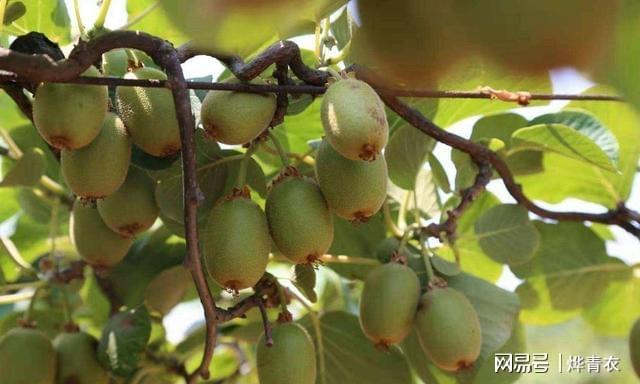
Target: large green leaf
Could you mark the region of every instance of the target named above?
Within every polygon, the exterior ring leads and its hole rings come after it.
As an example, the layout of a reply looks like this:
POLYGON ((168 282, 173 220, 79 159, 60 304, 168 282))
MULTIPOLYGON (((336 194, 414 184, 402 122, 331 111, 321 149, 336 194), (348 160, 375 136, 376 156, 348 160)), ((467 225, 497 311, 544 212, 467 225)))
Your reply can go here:
POLYGON ((604 335, 623 337, 627 336, 633 324, 640 316, 640 279, 640 264, 636 264, 633 268, 626 273, 622 272, 627 277, 611 283, 606 289, 600 300, 585 311, 584 315, 588 322, 592 324, 597 332, 604 335))
POLYGON ((578 160, 600 168, 606 171, 615 172, 616 168, 607 155, 592 139, 568 126, 560 124, 541 124, 519 129, 513 133, 513 140, 515 149, 539 150, 547 152, 552 152, 569 158, 578 160))
POLYGON ((170 41, 177 46, 186 42, 190 39, 177 28, 176 28, 163 8, 158 6, 158 0, 127 0, 128 22, 131 24, 129 29, 143 31, 147 33, 161 37, 170 41))
POLYGON ((322 343, 324 370, 322 368, 322 364, 318 364, 317 384, 386 384, 390 383, 399 384, 412 384, 411 373, 408 364, 398 349, 393 346, 389 352, 378 351, 372 342, 363 334, 357 317, 345 312, 336 311, 323 314, 319 317, 319 335, 311 320, 308 316, 301 321, 316 344, 316 351, 320 351, 318 344, 322 343))
POLYGON ((484 252, 494 260, 502 264, 517 265, 530 260, 539 245, 539 234, 529 219, 527 210, 520 205, 504 204, 493 207, 482 215, 475 224, 475 231, 480 246, 484 252))
POLYGON ((432 151, 435 145, 435 141, 431 138, 415 128, 408 125, 401 125, 392 135, 386 148, 384 153, 387 163, 389 171, 389 177, 394 184, 404 189, 411 190, 415 188, 417 174, 423 166, 427 159, 427 155, 432 151))
POLYGON ((12 168, 6 173, 0 183, 0 187, 27 186, 32 186, 36 184, 44 174, 46 166, 46 162, 44 152, 38 148, 30 148, 25 150, 22 157, 16 161, 12 168))
POLYGON ((590 306, 602 296, 611 282, 625 277, 631 269, 619 260, 608 256, 606 252, 604 241, 581 223, 564 222, 556 224, 537 222, 535 224, 540 234, 540 247, 531 261, 523 265, 510 267, 519 278, 525 279, 525 286, 517 289, 523 304, 522 320, 526 322, 543 323, 550 323, 565 319, 569 314, 556 313, 565 311, 575 315, 577 310, 590 306))
MULTIPOLYGON (((477 372, 473 380, 473 384, 508 384, 516 382, 521 377, 522 373, 516 371, 510 372, 500 372, 496 373, 495 359, 487 358, 479 365, 477 365, 476 372, 477 372)), ((512 332, 511 337, 502 347, 495 351, 495 355, 499 353, 512 355, 518 353, 526 353, 526 336, 524 327, 520 323, 516 323, 512 332)))
POLYGON ((329 261, 325 264, 342 276, 351 279, 364 279, 372 268, 376 267, 379 263, 375 256, 375 248, 381 241, 385 239, 386 232, 382 215, 379 214, 372 217, 368 222, 364 223, 354 224, 346 220, 334 216, 334 238, 333 243, 328 253, 335 257, 335 261, 329 261), (352 259, 341 260, 338 256, 346 256, 352 259))
MULTIPOLYGON (((629 104, 617 102, 575 101, 569 104, 569 108, 578 108, 590 112, 605 126, 613 133, 619 145, 619 154, 618 169, 621 173, 608 172, 598 167, 553 153, 546 153, 544 159, 544 172, 538 174, 518 177, 518 182, 523 185, 525 194, 533 199, 543 200, 552 203, 557 203, 571 197, 582 199, 612 208, 619 202, 624 200, 629 196, 638 161, 640 149, 640 120, 637 114, 629 104)), ((606 93, 610 91, 603 87, 594 87, 587 93, 606 93)))
POLYGON ((15 22, 21 29, 28 31, 36 31, 45 34, 48 38, 57 43, 63 45, 69 43, 71 39, 70 28, 70 20, 67 7, 64 0, 22 0, 26 7, 27 11, 25 15, 15 22))
POLYGON ((114 374, 125 377, 131 376, 137 369, 142 354, 150 337, 151 329, 149 314, 145 307, 140 307, 119 313, 111 318, 104 327, 98 348, 98 359, 105 366, 109 367, 114 374))
POLYGON ((616 165, 619 159, 619 145, 614 135, 592 114, 586 111, 578 109, 567 108, 556 113, 547 114, 536 117, 528 124, 531 126, 542 124, 561 124, 572 128, 593 140, 607 155, 613 164, 616 165))

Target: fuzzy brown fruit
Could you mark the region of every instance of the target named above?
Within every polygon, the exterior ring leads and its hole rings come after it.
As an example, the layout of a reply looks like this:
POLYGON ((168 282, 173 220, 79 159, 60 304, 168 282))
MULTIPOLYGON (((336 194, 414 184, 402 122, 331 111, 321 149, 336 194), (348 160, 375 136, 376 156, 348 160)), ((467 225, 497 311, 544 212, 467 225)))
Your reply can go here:
POLYGON ((472 367, 479 355, 482 342, 482 336, 478 316, 473 306, 463 294, 452 288, 435 288, 428 291, 421 297, 419 310, 416 315, 415 326, 417 335, 427 354, 438 367, 444 370, 455 372, 472 367))
POLYGON ((69 228, 71 240, 80 256, 91 265, 104 268, 113 266, 123 259, 132 244, 132 239, 123 237, 110 229, 106 225, 103 221, 97 209, 83 205, 78 199, 74 204, 70 220, 69 228))
POLYGON ((56 384, 108 384, 110 380, 108 371, 103 368, 99 363, 96 356, 97 340, 85 333, 81 332, 74 332, 70 333, 63 333, 59 335, 54 339, 53 344, 57 354, 56 384))
POLYGON ((316 357, 314 344, 306 330, 296 323, 285 323, 274 327, 272 331, 273 346, 269 347, 265 345, 265 339, 264 334, 258 343, 257 352, 257 363, 258 375, 260 384, 282 384, 286 383, 305 384, 314 384, 316 380, 316 357))
POLYGON ((56 356, 51 342, 43 332, 34 329, 24 328, 14 328, 0 338, 0 379, 3 384, 53 384, 55 380, 56 356))
POLYGON ((271 245, 266 217, 260 206, 247 197, 223 197, 211 211, 203 236, 202 248, 207 267, 211 276, 220 286, 233 292, 250 287, 256 284, 265 272, 271 245))
POLYGON ((332 211, 342 218, 353 221, 365 221, 379 211, 386 197, 387 183, 387 166, 384 156, 379 156, 373 161, 367 162, 360 160, 356 161, 348 159, 337 153, 325 139, 321 144, 316 159, 316 173, 319 186, 332 211))
POLYGON ((74 150, 63 150, 61 154, 61 167, 65 181, 73 193, 85 199, 96 199, 105 197, 113 193, 121 186, 125 179, 129 168, 131 155, 131 143, 121 120, 114 113, 108 113, 103 123, 101 132, 91 144, 82 148, 74 150))
POLYGON ((125 181, 116 192, 97 202, 97 207, 99 212, 106 225, 112 230, 124 236, 130 237, 138 234, 150 228, 158 217, 159 210, 154 197, 155 182, 144 172, 135 168, 130 168, 125 181))
MULTIPOLYGON (((147 153, 153 156, 162 157, 173 155, 180 150, 181 145, 179 128, 172 95, 170 90, 138 87, 117 87, 116 96, 118 110, 134 144, 147 153)), ((124 79, 152 79, 167 80, 166 76, 162 71, 152 68, 139 68, 125 75, 124 79)))
MULTIPOLYGON (((254 139, 269 126, 276 109, 276 97, 272 94, 254 94, 231 91, 210 91, 202 102, 201 119, 204 127, 209 137, 219 142, 231 145, 244 144, 254 139)), ((252 80, 250 84, 267 84, 262 80, 258 78, 252 80)), ((225 81, 231 83, 240 83, 235 79, 225 81)))
POLYGON ((321 110, 321 116, 326 138, 336 151, 346 158, 353 160, 374 160, 381 152, 388 140, 389 132, 385 109, 384 105, 374 90, 365 82, 353 79, 345 79, 333 83, 328 89, 323 98, 321 110))
MULTIPOLYGON (((99 133, 108 109, 108 90, 106 86, 93 86, 49 83, 44 83, 37 88, 33 104, 33 117, 36 128, 45 141, 54 147, 60 149, 77 149, 85 146, 92 142, 99 133)), ((82 74, 85 76, 98 77, 101 75, 96 68, 91 67, 82 74)))
POLYGON ((285 177, 275 182, 269 193, 266 202, 265 209, 271 236, 279 251, 289 259, 296 263, 312 263, 316 261, 327 252, 333 241, 333 218, 326 202, 317 184, 311 180, 297 175, 285 177))

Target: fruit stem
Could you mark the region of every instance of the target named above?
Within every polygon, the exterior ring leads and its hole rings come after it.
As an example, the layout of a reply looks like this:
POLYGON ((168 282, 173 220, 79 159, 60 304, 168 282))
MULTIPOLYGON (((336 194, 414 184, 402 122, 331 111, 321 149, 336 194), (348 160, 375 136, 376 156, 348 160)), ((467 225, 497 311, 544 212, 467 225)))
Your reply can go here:
POLYGON ((80 35, 81 39, 86 37, 86 32, 82 21, 79 3, 79 0, 74 0, 73 2, 74 8, 74 12, 76 20, 80 35))
POLYGON ((286 151, 279 140, 278 139, 273 132, 269 131, 268 134, 269 139, 273 142, 274 145, 282 163, 283 167, 285 167, 289 166, 289 159, 286 151))
POLYGON ((350 41, 336 54, 337 55, 326 59, 324 64, 328 67, 332 65, 335 65, 341 62, 346 58, 350 51, 351 47, 351 41, 350 41))
POLYGON ((23 153, 17 145, 13 140, 9 134, 5 129, 0 129, 0 136, 7 146, 9 150, 9 157, 15 160, 17 160, 21 157, 23 153))
POLYGON ((140 68, 142 67, 141 63, 138 57, 132 49, 125 49, 125 52, 128 58, 129 63, 127 67, 127 69, 134 70, 132 69, 140 68))
POLYGON ((394 222, 392 217, 389 203, 386 198, 383 204, 383 212, 384 222, 386 227, 388 231, 392 233, 393 236, 400 239, 403 235, 402 231, 398 228, 394 222))
POLYGON ((23 259, 14 243, 13 243, 9 237, 4 236, 0 236, 0 245, 16 266, 24 272, 28 274, 33 276, 37 276, 37 273, 33 267, 27 262, 23 259))
POLYGON ((103 0, 101 7, 100 7, 98 15, 94 23, 94 28, 97 29, 101 29, 104 25, 109 9, 111 4, 111 0, 103 0))
POLYGON ((31 297, 29 305, 26 310, 23 317, 23 320, 25 324, 31 324, 34 309, 36 301, 37 301, 39 293, 41 292, 44 287, 45 286, 41 286, 36 288, 32 296, 31 297))
POLYGON ((4 291, 3 292, 7 291, 18 290, 26 288, 37 288, 42 286, 46 283, 45 282, 40 280, 36 280, 38 281, 19 283, 5 284, 1 286, 0 287, 0 291, 4 291))
POLYGON ((253 154, 256 150, 257 146, 253 144, 251 145, 244 154, 239 166, 238 176, 235 184, 236 188, 241 189, 246 183, 246 177, 249 160, 253 154))
POLYGON ((341 74, 332 68, 330 67, 326 67, 326 71, 331 74, 331 76, 335 78, 336 80, 340 80, 344 77, 341 74))
POLYGON ((412 191, 407 191, 405 194, 404 199, 401 203, 399 209, 399 211, 397 221, 397 227, 401 230, 402 230, 406 229, 407 225, 406 219, 406 215, 411 196, 412 191))
POLYGON ((51 209, 50 232, 50 236, 51 248, 50 253, 51 257, 55 257, 56 247, 56 241, 58 222, 58 211, 60 199, 56 197, 53 202, 51 209))
POLYGON ((207 164, 206 164, 202 166, 197 169, 198 172, 206 170, 223 164, 229 162, 238 160, 242 160, 245 156, 245 154, 240 154, 236 155, 228 156, 207 164))
POLYGON ((421 233, 420 238, 420 248, 427 276, 427 284, 431 283, 435 278, 435 274, 431 262, 431 258, 426 245, 426 241, 425 237, 421 233))
POLYGON ((66 284, 61 284, 60 287, 62 294, 63 314, 64 312, 65 325, 68 325, 73 324, 72 314, 71 313, 70 304, 67 286, 66 284))

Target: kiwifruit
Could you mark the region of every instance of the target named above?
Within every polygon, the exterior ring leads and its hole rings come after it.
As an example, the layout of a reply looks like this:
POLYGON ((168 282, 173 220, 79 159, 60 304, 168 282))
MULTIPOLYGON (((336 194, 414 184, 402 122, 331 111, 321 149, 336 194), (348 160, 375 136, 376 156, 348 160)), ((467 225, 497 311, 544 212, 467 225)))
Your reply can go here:
POLYGON ((590 1, 588 7, 584 7, 584 2, 580 0, 567 0, 559 2, 552 0, 525 1, 493 0, 487 3, 473 0, 454 1, 456 11, 467 31, 467 35, 477 48, 488 56, 516 71, 535 74, 546 73, 549 69, 566 66, 582 68, 588 67, 602 52, 606 47, 613 30, 620 0, 600 0, 590 1))
POLYGON ((13 328, 0 338, 0 379, 3 384, 54 384, 56 371, 56 356, 51 342, 47 336, 39 330, 27 328, 13 328))
POLYGON ((384 105, 374 90, 365 82, 354 79, 345 79, 333 83, 328 89, 323 98, 321 110, 321 116, 326 139, 338 153, 351 160, 373 160, 380 155, 381 151, 388 141, 388 125, 384 105))
POLYGON ((123 259, 132 244, 132 238, 126 238, 111 230, 103 221, 97 209, 76 200, 74 204, 70 220, 69 228, 71 240, 80 256, 90 264, 96 267, 109 267, 115 265, 123 259))
POLYGON ((370 0, 359 0, 357 4, 361 25, 354 35, 352 42, 351 59, 370 69, 389 85, 409 87, 418 87, 435 86, 439 78, 452 66, 467 54, 465 40, 452 7, 453 2, 430 0, 408 0, 397 2, 370 0))
POLYGON ((281 384, 285 383, 312 384, 316 383, 316 357, 314 344, 306 330, 296 323, 285 323, 273 327, 272 332, 273 345, 270 347, 265 344, 264 334, 257 345, 257 363, 258 376, 260 384, 281 384))
POLYGON ((96 199, 105 197, 115 192, 125 180, 130 163, 131 153, 131 144, 121 120, 114 113, 108 113, 103 123, 101 132, 91 144, 82 148, 74 150, 63 150, 61 154, 61 167, 65 181, 74 194, 87 199, 96 199))
MULTIPOLYGON (((202 123, 207 133, 208 137, 225 144, 233 145, 246 143, 254 139, 267 128, 272 119, 276 109, 276 97, 272 94, 255 94, 231 91, 210 91, 202 102, 201 117, 202 123)), ((250 84, 266 84, 263 80, 256 78, 250 84)), ((230 83, 240 83, 235 79, 224 81, 230 83)))
MULTIPOLYGON (((33 104, 33 117, 35 126, 44 140, 52 146, 59 149, 77 149, 85 146, 92 142, 99 134, 108 109, 108 90, 106 86, 94 86, 50 83, 44 83, 37 88, 33 104)), ((91 67, 84 72, 83 76, 99 77, 101 75, 96 68, 91 67)))
POLYGON ((232 196, 221 199, 211 211, 202 238, 202 250, 210 276, 222 287, 233 292, 255 285, 264 274, 268 260, 271 243, 267 221, 265 215, 260 206, 248 198, 240 196, 232 196))
POLYGON ((411 332, 420 296, 420 283, 415 272, 408 267, 397 263, 392 262, 377 267, 369 273, 365 281, 360 302, 360 324, 366 336, 379 346, 386 346, 401 342, 411 332))
POLYGON ((353 221, 365 221, 379 211, 386 197, 387 183, 387 166, 384 156, 379 156, 374 160, 369 162, 350 160, 340 155, 325 139, 319 147, 316 160, 316 173, 319 186, 332 211, 342 218, 353 221))
MULTIPOLYGON (((127 128, 133 142, 141 149, 152 156, 163 157, 173 155, 181 149, 180 133, 172 93, 167 89, 132 87, 118 87, 116 93, 117 108, 127 128)), ((125 75, 124 79, 148 79, 167 80, 166 76, 161 70, 146 67, 133 70, 125 75)))
POLYGON ((124 236, 133 236, 146 230, 151 227, 157 218, 159 210, 154 197, 155 182, 143 171, 133 167, 130 168, 125 181, 116 192, 97 202, 97 208, 105 224, 112 230, 124 236))
POLYGON ((333 218, 326 202, 317 184, 310 179, 297 175, 297 170, 293 169, 296 174, 275 181, 266 199, 265 209, 271 236, 280 252, 289 259, 297 263, 313 263, 327 252, 333 240, 333 218))
POLYGON ((430 289, 421 298, 415 321, 416 333, 427 354, 438 367, 444 370, 454 372, 470 368, 478 358, 482 343, 482 336, 478 316, 473 306, 463 294, 451 287, 430 289))
POLYGON ((145 291, 144 295, 146 304, 149 309, 156 311, 163 315, 165 315, 178 304, 184 297, 192 283, 191 276, 188 270, 181 265, 176 265, 161 272, 150 282, 145 291))
POLYGON ((640 377, 640 319, 638 319, 633 326, 630 334, 629 341, 630 354, 632 365, 635 371, 637 376, 640 377))
POLYGON ((91 336, 83 332, 66 332, 58 335, 53 341, 53 345, 57 355, 56 384, 108 384, 110 381, 108 371, 99 364, 96 356, 97 340, 91 336))

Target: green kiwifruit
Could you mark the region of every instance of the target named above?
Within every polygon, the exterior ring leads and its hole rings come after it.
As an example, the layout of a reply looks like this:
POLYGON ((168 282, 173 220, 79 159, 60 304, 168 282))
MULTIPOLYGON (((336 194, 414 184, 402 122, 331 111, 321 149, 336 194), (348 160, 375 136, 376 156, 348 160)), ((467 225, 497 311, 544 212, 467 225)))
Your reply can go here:
MULTIPOLYGON (((133 142, 145 152, 153 156, 162 157, 173 155, 180 150, 181 146, 179 126, 176 116, 172 93, 167 89, 162 89, 135 87, 118 87, 116 93, 116 101, 119 112, 130 135, 133 142)), ((124 79, 153 79, 166 80, 166 76, 162 71, 152 68, 140 68, 125 74, 124 79)))
POLYGON ((415 272, 407 266, 392 262, 375 268, 367 276, 362 293, 360 304, 360 324, 365 335, 377 345, 384 346, 399 343, 411 332, 420 296, 420 283, 415 272))
POLYGON ((191 276, 188 270, 181 265, 178 265, 167 269, 158 274, 149 284, 145 290, 145 302, 148 308, 158 312, 163 315, 165 315, 178 304, 184 297, 191 285, 191 276))
POLYGON ((222 287, 235 292, 255 285, 264 274, 268 260, 271 243, 266 217, 260 206, 248 198, 242 197, 227 197, 220 200, 210 213, 203 237, 202 251, 211 277, 222 287))
POLYGON ((333 218, 323 195, 316 183, 310 179, 292 175, 276 181, 272 187, 266 200, 265 209, 271 236, 277 247, 282 254, 296 263, 313 263, 327 252, 333 241, 333 218))
POLYGON ((273 345, 269 348, 265 343, 265 336, 263 335, 258 343, 257 350, 257 369, 260 384, 281 384, 285 383, 306 384, 314 384, 316 380, 316 358, 314 343, 306 330, 296 323, 285 323, 273 327, 272 332, 273 345))
POLYGON ((640 377, 640 319, 638 319, 633 326, 630 334, 629 341, 630 354, 632 365, 635 371, 637 376, 640 377))
POLYGON ((479 355, 482 342, 482 336, 478 316, 473 306, 463 294, 452 288, 435 288, 428 291, 421 298, 415 321, 416 332, 427 354, 439 368, 448 371, 457 371, 472 367, 479 355))
POLYGON ((365 82, 353 79, 345 79, 333 83, 328 89, 323 98, 321 110, 321 116, 326 138, 336 151, 346 158, 353 160, 373 160, 378 156, 388 140, 388 125, 384 105, 374 90, 365 82))
POLYGON ((157 218, 159 210, 154 197, 155 182, 144 172, 135 168, 130 168, 125 181, 116 192, 97 202, 97 207, 100 214, 106 225, 114 231, 119 233, 124 236, 133 236, 146 230, 151 227, 157 218))
POLYGON ((109 267, 115 265, 123 259, 132 244, 132 239, 123 237, 110 229, 106 225, 103 221, 97 209, 84 205, 78 200, 75 201, 71 215, 69 227, 71 240, 80 256, 91 265, 98 267, 109 267))
POLYGON ((83 332, 72 332, 59 334, 53 341, 53 345, 57 354, 56 384, 109 384, 109 372, 99 364, 96 355, 96 350, 98 341, 91 336, 83 332))
POLYGON ((588 67, 606 48, 613 30, 620 0, 592 0, 587 8, 582 0, 545 0, 529 1, 495 0, 483 2, 475 0, 462 0, 455 2, 456 12, 467 29, 466 34, 478 49, 486 53, 489 58, 494 59, 513 70, 529 73, 545 73, 550 69, 565 66, 572 66, 582 68, 588 67))
POLYGON ((370 162, 350 160, 342 156, 325 140, 321 144, 317 154, 316 163, 316 173, 319 186, 330 207, 338 216, 351 221, 364 221, 379 211, 386 197, 387 183, 387 165, 383 155, 370 162))
POLYGON ((131 143, 121 120, 114 113, 108 113, 103 123, 102 130, 96 139, 86 147, 74 150, 63 150, 61 154, 61 166, 64 178, 71 191, 82 198, 95 199, 102 198, 111 194, 117 190, 125 180, 130 163, 131 153, 131 143))
POLYGON ((373 0, 359 0, 357 4, 361 25, 354 35, 352 42, 351 59, 372 70, 390 85, 417 87, 434 86, 441 75, 459 60, 467 54, 465 40, 450 1, 424 0, 383 1, 373 0))
POLYGON ((24 328, 14 328, 0 338, 0 379, 3 384, 55 384, 56 355, 51 342, 43 332, 34 329, 24 328))
MULTIPOLYGON (((202 123, 209 137, 221 143, 232 145, 246 143, 254 139, 269 126, 276 109, 276 97, 272 94, 254 94, 230 91, 210 91, 202 102, 201 117, 202 123)), ((263 80, 257 78, 251 81, 252 84, 266 84, 263 80)), ((225 82, 232 83, 239 83, 235 78, 225 82)))
MULTIPOLYGON (((48 83, 44 83, 37 88, 33 104, 33 117, 36 128, 45 141, 54 147, 60 149, 77 149, 85 146, 92 142, 98 135, 108 110, 108 90, 106 86, 94 86, 48 83)), ((85 76, 98 77, 101 75, 96 68, 91 67, 82 74, 85 76)))

